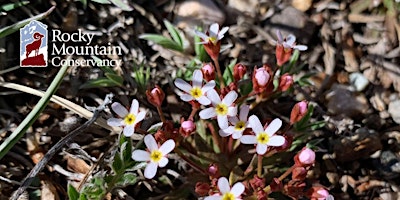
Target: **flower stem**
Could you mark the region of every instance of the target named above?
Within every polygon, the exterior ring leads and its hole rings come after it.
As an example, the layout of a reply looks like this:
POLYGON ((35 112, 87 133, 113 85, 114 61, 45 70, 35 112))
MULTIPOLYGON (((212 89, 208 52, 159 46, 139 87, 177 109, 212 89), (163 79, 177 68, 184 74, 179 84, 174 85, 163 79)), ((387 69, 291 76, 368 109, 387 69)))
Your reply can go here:
POLYGON ((191 113, 188 119, 189 120, 194 121, 194 116, 197 112, 198 110, 199 109, 193 106, 192 109, 191 113))
POLYGON ((228 145, 228 154, 230 155, 233 151, 233 140, 232 135, 230 138, 229 136, 228 145))
POLYGON ((181 151, 177 148, 176 147, 174 151, 184 160, 192 167, 196 170, 203 174, 208 175, 208 173, 203 169, 195 163, 190 159, 185 156, 182 151, 181 151))
MULTIPOLYGON (((279 178, 278 177, 279 181, 281 181, 287 177, 292 171, 294 168, 294 164, 293 166, 286 170, 285 173, 283 173, 279 178)), ((270 190, 271 188, 269 184, 268 186, 263 189, 264 191, 264 192, 268 193, 270 190)))
POLYGON ((262 162, 263 156, 262 155, 258 155, 258 159, 257 170, 257 176, 260 177, 262 176, 262 162))
POLYGON ((220 88, 221 90, 224 89, 225 86, 223 77, 221 71, 220 66, 218 61, 218 57, 214 59, 213 60, 213 61, 217 71, 217 75, 220 83, 220 88))
POLYGON ((161 106, 157 106, 157 110, 162 122, 165 124, 166 122, 166 120, 164 116, 163 112, 161 108, 161 106))
POLYGON ((221 143, 217 134, 214 127, 213 127, 212 123, 207 123, 207 127, 209 128, 213 138, 214 143, 215 143, 219 150, 220 151, 222 150, 221 143))

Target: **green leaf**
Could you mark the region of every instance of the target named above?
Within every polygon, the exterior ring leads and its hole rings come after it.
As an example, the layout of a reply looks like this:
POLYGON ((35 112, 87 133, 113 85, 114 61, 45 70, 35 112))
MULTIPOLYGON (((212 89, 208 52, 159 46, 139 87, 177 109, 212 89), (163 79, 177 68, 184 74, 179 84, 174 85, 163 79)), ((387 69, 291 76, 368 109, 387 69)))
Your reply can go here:
POLYGON ((126 186, 135 184, 137 180, 137 176, 133 173, 127 172, 129 173, 124 173, 120 178, 115 184, 116 187, 126 187, 126 186))
POLYGON ((164 122, 161 122, 157 123, 151 126, 147 131, 149 133, 154 133, 158 131, 156 130, 158 130, 162 127, 163 123, 164 122))
POLYGON ((87 7, 87 0, 80 0, 83 5, 84 9, 88 8, 87 7))
POLYGON ((90 80, 86 83, 80 86, 80 89, 96 88, 105 87, 109 87, 120 86, 120 84, 119 84, 114 81, 107 78, 98 78, 100 79, 90 80))
POLYGON ((115 154, 114 159, 112 164, 112 168, 114 172, 118 174, 120 173, 122 172, 120 171, 124 169, 123 162, 119 154, 115 154))
POLYGON ((22 2, 11 3, 5 4, 0 6, 0 11, 2 11, 7 12, 19 7, 25 5, 29 4, 29 1, 20 1, 22 2))
POLYGON ((110 80, 114 82, 118 85, 121 86, 123 83, 123 77, 120 76, 114 73, 105 73, 105 76, 110 80))
POLYGON ((132 7, 125 3, 121 0, 108 0, 118 7, 125 11, 132 11, 133 9, 132 7))
POLYGON ((160 35, 156 34, 143 34, 139 36, 139 38, 152 41, 164 47, 165 48, 178 51, 181 52, 183 52, 183 49, 179 44, 172 40, 160 35))
POLYGON ((165 20, 164 19, 164 23, 173 40, 183 49, 183 42, 179 32, 178 31, 169 21, 165 20))
POLYGON ((223 78, 226 84, 227 85, 228 85, 232 82, 234 81, 233 73, 233 69, 237 61, 236 57, 235 59, 233 59, 225 70, 223 74, 223 78))
POLYGON ((121 151, 120 155, 124 163, 128 162, 132 160, 132 145, 133 147, 131 140, 129 139, 121 145, 121 150, 119 151, 121 151))
POLYGON ((15 32, 15 31, 19 31, 19 29, 28 24, 33 20, 40 20, 48 16, 55 8, 55 6, 53 6, 47 11, 38 15, 32 17, 18 22, 9 26, 0 29, 0 38, 2 38, 6 36, 15 32))
POLYGON ((78 200, 80 195, 78 191, 70 184, 68 184, 68 191, 67 191, 69 199, 72 200, 78 200))

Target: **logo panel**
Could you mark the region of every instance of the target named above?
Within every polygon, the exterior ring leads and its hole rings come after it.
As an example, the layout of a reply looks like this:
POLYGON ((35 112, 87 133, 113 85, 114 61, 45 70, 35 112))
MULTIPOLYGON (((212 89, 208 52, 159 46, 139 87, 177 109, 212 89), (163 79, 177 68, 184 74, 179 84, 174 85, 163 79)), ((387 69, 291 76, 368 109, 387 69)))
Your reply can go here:
POLYGON ((47 25, 35 20, 33 20, 27 25, 20 29, 20 63, 21 67, 47 67, 48 63, 47 64, 48 56, 48 36, 47 25))

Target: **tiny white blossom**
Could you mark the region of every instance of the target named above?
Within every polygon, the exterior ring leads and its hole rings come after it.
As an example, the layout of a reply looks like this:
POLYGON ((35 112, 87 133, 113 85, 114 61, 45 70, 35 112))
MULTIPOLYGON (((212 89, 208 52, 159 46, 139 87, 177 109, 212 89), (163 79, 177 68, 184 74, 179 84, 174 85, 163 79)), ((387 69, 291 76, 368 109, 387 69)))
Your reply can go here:
POLYGON ((126 108, 119 103, 118 102, 114 102, 111 106, 112 110, 121 118, 111 118, 107 120, 107 124, 111 126, 124 126, 123 133, 126 137, 129 137, 134 133, 136 124, 143 120, 146 114, 145 110, 139 112, 139 104, 138 102, 135 98, 132 102, 129 113, 126 108))
POLYGON ((248 115, 250 107, 249 105, 242 105, 240 108, 239 119, 237 116, 231 117, 230 116, 229 120, 232 125, 225 129, 219 131, 220 136, 225 137, 232 135, 233 140, 234 139, 238 139, 243 136, 242 135, 245 129, 249 127, 250 127, 248 121, 248 115))
POLYGON ((221 194, 218 194, 210 196, 205 197, 205 199, 203 200, 241 200, 240 195, 244 192, 245 188, 244 184, 240 182, 235 183, 232 188, 231 188, 227 178, 223 177, 222 177, 218 179, 218 187, 221 194))
POLYGON ((156 141, 152 135, 146 135, 144 138, 144 142, 148 150, 149 151, 139 150, 134 150, 132 153, 132 159, 136 161, 147 161, 148 163, 146 167, 144 172, 144 176, 149 179, 153 178, 157 172, 157 168, 160 167, 160 168, 165 167, 168 163, 169 159, 165 156, 169 153, 175 148, 175 144, 174 140, 170 139, 165 142, 159 147, 158 146, 156 141))
POLYGON ((221 100, 217 92, 213 89, 207 92, 208 99, 209 98, 210 99, 213 106, 202 110, 199 114, 201 119, 209 119, 214 117, 217 116, 217 118, 218 124, 221 129, 226 129, 229 125, 228 120, 228 116, 235 116, 237 113, 237 107, 233 105, 234 101, 237 99, 238 95, 235 91, 231 91, 226 95, 222 101, 221 100))
POLYGON ((266 153, 268 146, 282 146, 285 142, 285 138, 282 136, 278 135, 274 135, 280 128, 282 126, 282 122, 281 120, 277 118, 272 121, 267 127, 264 131, 264 129, 260 121, 257 116, 253 115, 249 117, 249 123, 252 128, 253 132, 257 135, 245 135, 240 138, 241 143, 246 144, 257 144, 256 148, 257 154, 262 155, 266 153))
POLYGON ((304 51, 308 49, 308 47, 304 45, 296 45, 296 38, 293 34, 289 34, 286 38, 283 38, 281 33, 278 29, 277 34, 278 39, 277 44, 281 44, 286 49, 297 49, 301 51, 304 51))
POLYGON ((193 72, 192 79, 192 85, 189 84, 180 78, 176 79, 174 83, 176 87, 177 87, 187 93, 180 95, 180 98, 184 101, 188 102, 192 100, 197 100, 200 104, 205 105, 209 105, 211 102, 205 95, 206 92, 215 87, 215 82, 216 81, 212 80, 208 82, 203 86, 203 75, 201 71, 202 70, 196 70, 193 72))
POLYGON ((203 44, 207 44, 211 42, 214 45, 216 45, 218 41, 222 39, 223 38, 225 33, 229 30, 229 27, 223 27, 220 31, 219 26, 217 23, 215 23, 211 25, 208 32, 208 35, 205 33, 195 30, 195 34, 201 38, 202 38, 203 42, 200 43, 203 44))

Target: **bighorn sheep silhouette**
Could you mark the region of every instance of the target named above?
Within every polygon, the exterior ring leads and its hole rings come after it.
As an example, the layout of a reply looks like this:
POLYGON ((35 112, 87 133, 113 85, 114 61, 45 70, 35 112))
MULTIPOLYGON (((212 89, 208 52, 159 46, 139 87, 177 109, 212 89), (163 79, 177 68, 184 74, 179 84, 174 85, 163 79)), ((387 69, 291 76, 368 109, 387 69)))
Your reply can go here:
POLYGON ((27 58, 29 54, 33 51, 35 51, 35 56, 37 56, 39 52, 39 49, 41 45, 41 39, 45 36, 37 32, 35 32, 33 36, 34 40, 32 43, 26 45, 26 56, 27 58))

